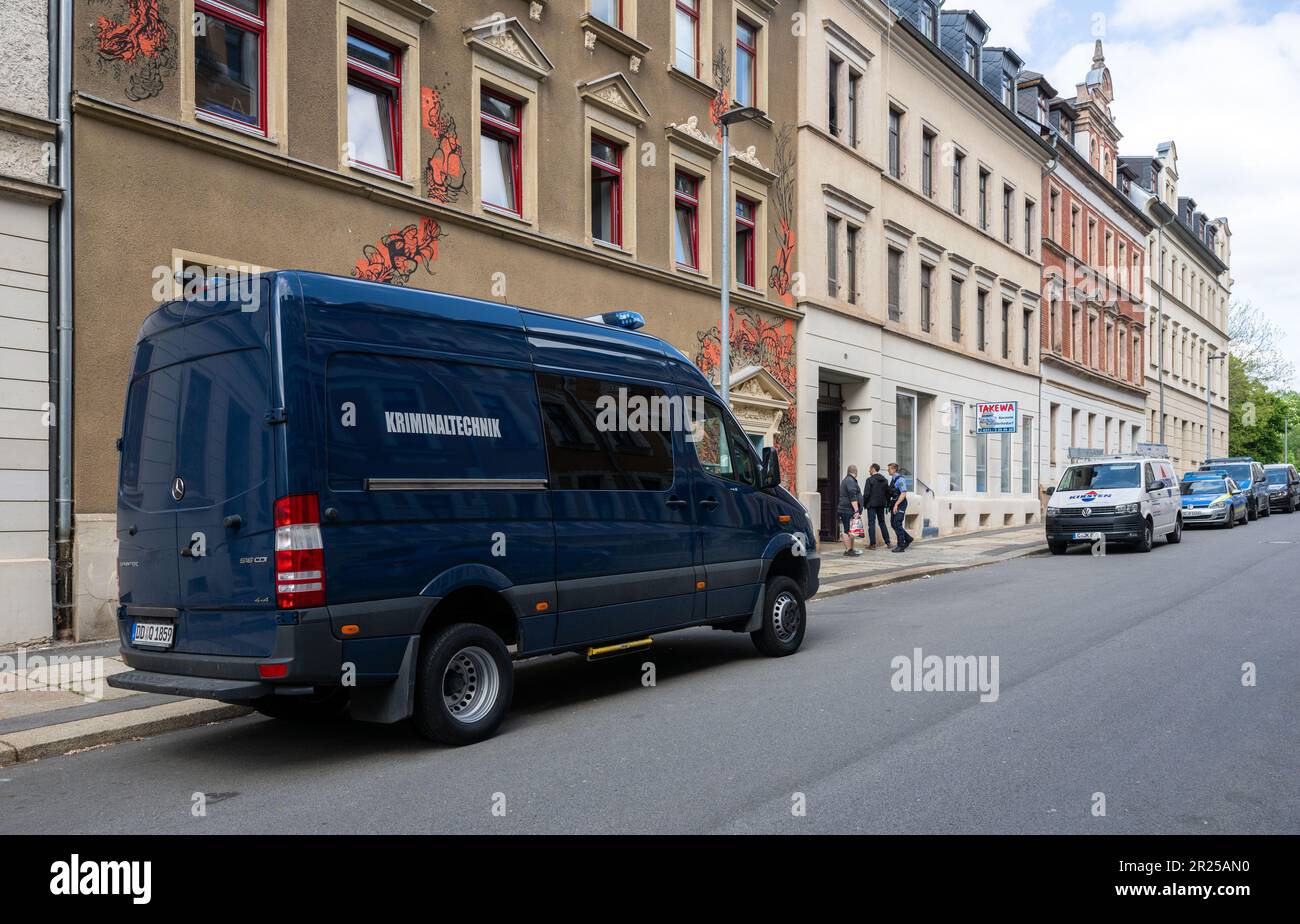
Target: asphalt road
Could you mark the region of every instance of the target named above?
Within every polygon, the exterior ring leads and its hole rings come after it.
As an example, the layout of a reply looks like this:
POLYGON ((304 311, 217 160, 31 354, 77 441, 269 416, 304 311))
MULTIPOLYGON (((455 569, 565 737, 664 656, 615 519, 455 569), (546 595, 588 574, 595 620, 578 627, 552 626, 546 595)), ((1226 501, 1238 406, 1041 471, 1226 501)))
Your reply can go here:
POLYGON ((657 640, 651 652, 593 665, 569 655, 520 666, 513 713, 495 739, 462 750, 430 746, 404 725, 383 727, 346 722, 308 728, 252 717, 0 770, 0 833, 639 832, 1300 832, 1300 515, 1275 515, 1234 531, 1188 532, 1181 547, 1160 544, 1149 554, 1039 556, 814 602, 805 646, 791 659, 762 659, 745 636, 699 629, 657 640), (996 702, 981 702, 977 693, 910 693, 891 690, 891 659, 920 647, 925 654, 998 656, 1000 691, 996 702), (642 687, 641 663, 656 664, 657 686, 642 687), (206 818, 190 812, 196 792, 207 794, 206 818), (1256 665, 1256 686, 1242 685, 1244 661, 1256 665), (1105 793, 1105 816, 1095 816, 1096 793, 1105 793), (791 812, 799 792, 807 814, 791 812))

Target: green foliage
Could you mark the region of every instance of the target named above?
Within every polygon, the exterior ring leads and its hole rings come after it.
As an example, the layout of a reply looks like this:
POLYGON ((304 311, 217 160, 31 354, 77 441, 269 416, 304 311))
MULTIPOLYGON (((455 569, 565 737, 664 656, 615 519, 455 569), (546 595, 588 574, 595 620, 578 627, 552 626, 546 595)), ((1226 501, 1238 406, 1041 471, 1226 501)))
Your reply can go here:
POLYGON ((1229 405, 1230 421, 1229 454, 1235 456, 1250 456, 1265 464, 1283 462, 1284 426, 1290 421, 1289 461, 1296 465, 1300 454, 1300 393, 1289 389, 1271 389, 1266 382, 1251 374, 1245 363, 1234 354, 1229 360, 1229 405))

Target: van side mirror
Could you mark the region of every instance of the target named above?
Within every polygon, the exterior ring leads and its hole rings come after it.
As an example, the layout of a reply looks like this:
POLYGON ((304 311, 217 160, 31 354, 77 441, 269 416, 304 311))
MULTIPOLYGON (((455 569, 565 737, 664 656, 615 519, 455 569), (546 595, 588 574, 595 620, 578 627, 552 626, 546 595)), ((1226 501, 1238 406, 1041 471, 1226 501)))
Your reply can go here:
POLYGON ((777 486, 781 483, 781 476, 779 454, 771 447, 764 447, 762 451, 759 484, 760 489, 767 489, 777 486))
POLYGON ((1056 490, 1055 486, 1048 486, 1046 489, 1046 496, 1053 496, 1056 490))

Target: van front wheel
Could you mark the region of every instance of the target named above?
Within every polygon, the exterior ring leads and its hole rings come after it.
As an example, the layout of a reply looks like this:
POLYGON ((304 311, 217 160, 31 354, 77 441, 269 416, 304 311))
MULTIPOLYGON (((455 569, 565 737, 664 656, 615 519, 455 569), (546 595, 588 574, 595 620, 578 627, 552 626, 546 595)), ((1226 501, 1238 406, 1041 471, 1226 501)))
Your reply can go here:
POLYGON ((751 638, 758 651, 770 657, 780 657, 792 654, 798 650, 801 645, 806 629, 806 611, 803 593, 798 583, 789 577, 775 576, 767 582, 764 591, 762 624, 759 629, 751 633, 751 638))
POLYGON ((463 745, 483 740, 495 733, 509 707, 513 690, 513 663, 504 642, 495 632, 481 625, 462 623, 445 627, 424 642, 420 655, 413 721, 418 731, 432 740, 451 745, 463 745))

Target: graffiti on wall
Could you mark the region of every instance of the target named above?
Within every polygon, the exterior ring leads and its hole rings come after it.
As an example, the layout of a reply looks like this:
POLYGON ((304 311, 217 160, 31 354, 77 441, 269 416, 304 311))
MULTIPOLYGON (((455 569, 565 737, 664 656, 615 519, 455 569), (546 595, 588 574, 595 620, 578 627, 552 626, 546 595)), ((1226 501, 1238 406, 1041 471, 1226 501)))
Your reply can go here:
POLYGON ((443 204, 454 202, 465 187, 467 174, 454 117, 444 109, 442 94, 438 88, 421 87, 421 111, 422 123, 432 136, 435 144, 435 151, 427 161, 424 173, 427 192, 430 199, 443 204))
POLYGON ((355 278, 398 285, 406 285, 415 271, 422 265, 429 274, 433 273, 432 265, 438 258, 438 243, 445 235, 437 221, 425 215, 417 222, 386 234, 375 244, 364 245, 362 258, 357 261, 352 273, 355 278))
MULTIPOLYGON (((797 395, 796 378, 795 324, 792 319, 765 320, 756 309, 742 307, 732 310, 730 329, 730 363, 732 371, 750 365, 759 366, 771 374, 793 395, 797 395)), ((795 473, 797 408, 793 398, 788 404, 776 431, 774 448, 779 455, 782 475, 788 490, 795 492, 795 473)), ((721 363, 719 325, 697 332, 699 347, 694 362, 707 377, 713 378, 721 363)))
POLYGON ((715 139, 720 142, 722 137, 721 117, 728 109, 730 105, 729 91, 731 79, 731 65, 725 45, 719 45, 713 56, 712 68, 715 96, 710 100, 709 117, 715 128, 715 139))
POLYGON ((769 285, 787 306, 794 305, 793 278, 791 269, 796 240, 793 228, 794 213, 795 159, 793 136, 793 127, 788 123, 777 133, 773 169, 778 178, 773 184, 772 197, 773 230, 777 245, 775 259, 769 274, 769 285))
POLYGON ((83 45, 90 57, 102 67, 109 68, 115 79, 127 78, 126 96, 134 102, 157 96, 163 90, 164 76, 168 76, 176 69, 175 32, 167 20, 168 11, 160 0, 91 0, 115 15, 99 15, 91 28, 91 36, 83 45))

